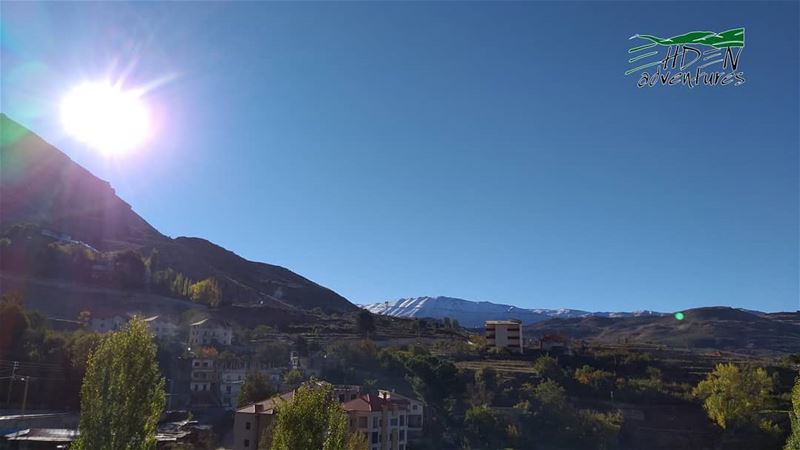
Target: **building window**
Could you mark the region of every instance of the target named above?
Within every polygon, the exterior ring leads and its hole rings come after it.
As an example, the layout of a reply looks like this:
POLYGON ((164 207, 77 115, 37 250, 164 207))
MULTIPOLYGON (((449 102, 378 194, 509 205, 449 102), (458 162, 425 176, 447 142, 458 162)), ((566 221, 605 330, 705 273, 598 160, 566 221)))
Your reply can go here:
POLYGON ((249 421, 245 423, 245 428, 246 430, 250 430, 251 428, 251 424, 249 421))
POLYGON ((379 433, 377 432, 373 432, 372 435, 372 443, 375 444, 379 442, 379 433))
POLYGON ((379 418, 377 417, 373 417, 373 423, 372 427, 375 428, 379 428, 379 418))
POLYGON ((405 439, 405 430, 400 430, 399 435, 399 441, 404 441, 405 439))
POLYGON ((244 447, 249 447, 250 441, 247 439, 245 439, 244 442, 244 447))
POLYGON ((390 421, 390 425, 394 427, 396 427, 398 424, 398 419, 396 418, 391 418, 390 421))
POLYGON ((359 417, 358 419, 359 425, 358 423, 359 428, 367 428, 368 424, 368 419, 369 418, 361 416, 363 417, 359 417))
POLYGON ((400 426, 404 426, 405 424, 405 415, 400 415, 399 419, 400 421, 400 426))

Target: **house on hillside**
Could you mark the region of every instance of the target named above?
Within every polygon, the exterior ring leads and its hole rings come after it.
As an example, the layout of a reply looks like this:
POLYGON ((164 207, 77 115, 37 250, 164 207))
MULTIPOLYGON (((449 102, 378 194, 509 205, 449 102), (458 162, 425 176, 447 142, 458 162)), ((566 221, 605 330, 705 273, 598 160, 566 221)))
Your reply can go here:
POLYGON ((290 391, 262 401, 251 404, 238 409, 237 410, 234 417, 234 443, 233 448, 237 450, 249 450, 257 448, 263 437, 264 433, 269 433, 277 416, 277 409, 282 402, 292 401, 294 395, 294 391, 290 391))
POLYGON ((570 340, 567 336, 556 334, 547 334, 539 337, 539 346, 540 350, 545 351, 550 351, 559 350, 565 352, 569 350, 570 340))
POLYGON ((202 407, 215 406, 219 403, 217 395, 217 374, 215 368, 215 358, 210 356, 199 356, 192 359, 190 383, 191 405, 202 407))
POLYGON ((280 387, 282 383, 284 368, 279 368, 257 366, 246 364, 231 364, 217 368, 217 379, 219 383, 219 398, 220 402, 223 407, 232 408, 237 406, 237 398, 248 373, 253 372, 257 372, 265 376, 274 387, 280 387))
POLYGON ((124 317, 119 315, 112 315, 108 316, 92 316, 89 322, 89 329, 95 332, 102 333, 117 331, 123 327, 128 321, 128 317, 124 317))
POLYGON ((208 318, 190 324, 189 344, 193 346, 218 344, 227 346, 231 344, 233 335, 233 327, 228 323, 217 319, 208 318))
POLYGON ((411 442, 421 439, 424 421, 424 405, 420 400, 410 397, 401 395, 393 391, 383 390, 378 390, 379 395, 391 400, 394 399, 405 400, 408 404, 407 417, 406 417, 408 441, 411 442))
POLYGON ((522 323, 518 320, 487 320, 485 323, 485 334, 489 348, 507 349, 512 352, 522 354, 523 348, 522 323))
POLYGON ((156 338, 161 339, 169 338, 177 336, 180 327, 177 323, 162 315, 157 315, 143 319, 145 323, 156 338))

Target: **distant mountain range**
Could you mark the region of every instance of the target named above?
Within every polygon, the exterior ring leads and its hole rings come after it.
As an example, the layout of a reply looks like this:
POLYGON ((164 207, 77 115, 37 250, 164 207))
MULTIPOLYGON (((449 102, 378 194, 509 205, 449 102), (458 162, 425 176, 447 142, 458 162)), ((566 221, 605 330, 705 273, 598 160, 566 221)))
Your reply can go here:
POLYGON ((461 326, 469 328, 482 328, 485 320, 519 319, 524 323, 524 336, 532 338, 547 334, 558 334, 595 343, 656 346, 707 351, 724 351, 748 354, 800 352, 800 312, 769 313, 726 307, 706 307, 684 310, 682 321, 669 314, 650 311, 622 312, 593 312, 570 309, 527 309, 505 304, 472 301, 447 297, 416 297, 360 306, 374 313, 397 317, 441 319, 447 317, 458 321, 461 326))
MULTIPOLYGON (((16 277, 15 289, 26 290, 25 280, 54 280, 112 289, 116 291, 164 295, 188 299, 192 290, 191 284, 211 279, 204 289, 221 291, 221 295, 207 295, 212 301, 208 305, 224 307, 236 303, 297 313, 314 309, 343 312, 356 310, 355 306, 342 296, 283 267, 247 260, 207 240, 191 237, 170 238, 161 233, 136 213, 129 204, 117 196, 109 183, 97 177, 31 131, 0 113, 0 246, 0 275, 16 277), (124 253, 137 255, 135 259, 125 258, 124 253)), ((55 287, 50 296, 41 290, 38 297, 51 297, 54 304, 60 301, 62 287, 55 287)), ((169 196, 169 181, 165 180, 164 186, 158 187, 162 195, 169 196)), ((38 298, 38 305, 49 305, 49 299, 38 298)))
POLYGON ((672 316, 608 317, 588 317, 538 322, 524 327, 524 334, 533 337, 553 333, 565 335, 572 338, 607 344, 661 345, 676 348, 718 350, 749 354, 768 353, 791 353, 800 351, 800 312, 766 313, 726 307, 703 307, 683 311, 683 320, 678 320, 672 316))
POLYGON ((478 302, 449 297, 437 296, 439 297, 426 297, 408 298, 364 305, 361 306, 373 313, 395 317, 414 318, 430 318, 441 319, 445 317, 457 320, 462 327, 475 328, 482 327, 485 320, 492 320, 515 319, 520 320, 525 324, 531 324, 555 318, 619 317, 661 316, 665 313, 650 311, 622 312, 593 312, 571 309, 527 309, 505 304, 501 304, 484 301, 478 302))

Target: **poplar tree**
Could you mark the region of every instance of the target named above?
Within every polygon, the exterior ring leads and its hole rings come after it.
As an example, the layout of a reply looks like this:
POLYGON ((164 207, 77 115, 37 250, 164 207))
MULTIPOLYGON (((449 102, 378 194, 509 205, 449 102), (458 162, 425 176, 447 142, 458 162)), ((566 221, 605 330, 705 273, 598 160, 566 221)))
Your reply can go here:
POLYGON ((321 385, 312 380, 302 385, 296 390, 292 399, 278 406, 277 411, 277 419, 274 429, 271 450, 303 450, 310 449, 333 450, 345 450, 347 443, 346 417, 344 411, 334 397, 332 386, 325 384, 321 385))
POLYGON ((792 409, 789 414, 790 415, 792 431, 788 439, 784 448, 786 450, 800 450, 800 376, 796 381, 792 393, 792 409))
POLYGON ((80 435, 70 448, 82 450, 103 449, 150 450, 155 448, 157 422, 165 404, 164 380, 160 373, 156 360, 156 346, 146 324, 140 319, 133 319, 120 331, 107 335, 89 358, 81 392, 81 412, 79 428, 80 435))

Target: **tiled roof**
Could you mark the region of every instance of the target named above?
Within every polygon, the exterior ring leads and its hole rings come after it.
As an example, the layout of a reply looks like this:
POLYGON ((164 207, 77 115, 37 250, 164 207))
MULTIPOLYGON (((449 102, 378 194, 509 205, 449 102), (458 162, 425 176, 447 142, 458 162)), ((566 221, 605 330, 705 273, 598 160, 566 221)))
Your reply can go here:
POLYGON ((342 406, 345 411, 382 411, 385 406, 389 408, 394 406, 401 409, 406 409, 409 403, 407 400, 399 399, 394 399, 381 397, 376 394, 367 394, 344 403, 342 406))
POLYGON ((219 327, 225 327, 227 328, 231 326, 228 322, 214 318, 206 318, 193 323, 192 322, 191 326, 198 326, 219 327))
POLYGON ((294 391, 290 391, 262 401, 250 404, 238 409, 237 412, 255 414, 258 405, 259 408, 258 414, 273 414, 276 407, 283 402, 292 400, 294 396, 294 391))

